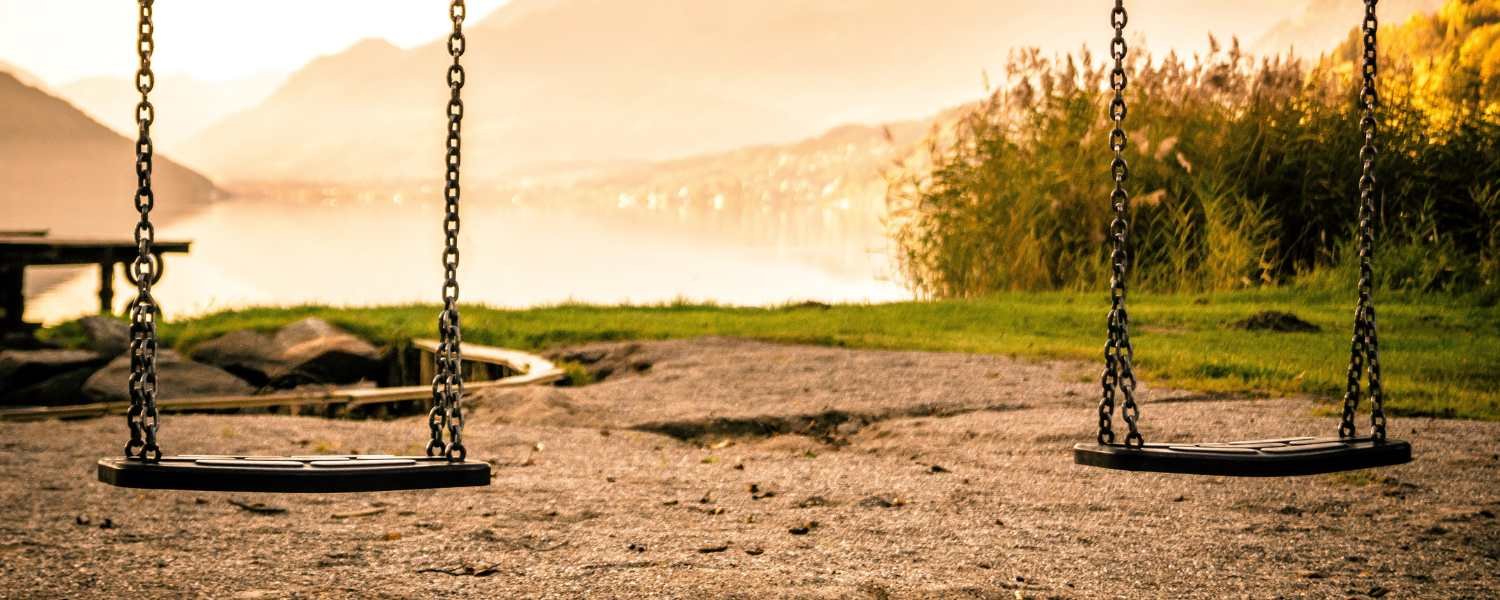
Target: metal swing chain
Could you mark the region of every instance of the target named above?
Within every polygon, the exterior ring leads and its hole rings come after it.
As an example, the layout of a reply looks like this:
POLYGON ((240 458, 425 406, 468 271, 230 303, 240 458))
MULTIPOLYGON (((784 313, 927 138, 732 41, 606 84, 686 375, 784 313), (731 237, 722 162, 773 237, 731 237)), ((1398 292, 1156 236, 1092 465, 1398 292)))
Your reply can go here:
POLYGON ((1127 447, 1140 448, 1145 442, 1137 427, 1139 412, 1135 399, 1136 380, 1133 370, 1133 347, 1129 337, 1126 303, 1126 277, 1129 267, 1129 256, 1127 247, 1129 196, 1125 188, 1130 169, 1124 158, 1127 140, 1123 125, 1127 112, 1124 94, 1128 82, 1125 67, 1127 48, 1124 32, 1128 19, 1123 0, 1116 0, 1110 19, 1115 32, 1110 49, 1114 61, 1109 82, 1114 93, 1109 105, 1109 115, 1114 125, 1108 137, 1113 156, 1110 169, 1114 186, 1110 197, 1114 215, 1109 232, 1112 245, 1110 256, 1111 270, 1110 292, 1111 308, 1108 314, 1108 338, 1104 349, 1105 369, 1101 376, 1102 398, 1099 404, 1099 429, 1097 439, 1099 444, 1112 444, 1115 439, 1112 423, 1117 393, 1124 398, 1120 413, 1129 430, 1124 442, 1127 447))
POLYGON ((467 46, 462 26, 466 13, 465 0, 452 0, 449 14, 453 27, 446 46, 453 60, 446 73, 451 95, 447 106, 448 124, 445 159, 446 169, 444 189, 445 213, 443 224, 445 243, 442 259, 445 279, 442 290, 443 306, 438 323, 440 342, 435 358, 436 374, 433 381, 433 406, 428 416, 431 439, 426 449, 428 456, 443 455, 451 461, 463 461, 466 457, 466 450, 462 442, 463 417, 461 404, 463 392, 460 313, 458 304, 459 288, 457 277, 459 262, 458 234, 460 230, 460 202, 461 124, 463 113, 461 91, 465 81, 465 72, 459 60, 467 46), (444 444, 444 429, 449 437, 444 444))
POLYGON ((1375 203, 1376 190, 1375 171, 1378 97, 1376 88, 1377 64, 1378 0, 1365 0, 1365 13, 1362 25, 1363 43, 1362 88, 1360 93, 1362 145, 1359 154, 1362 170, 1358 185, 1360 204, 1359 208, 1358 241, 1359 271, 1358 295, 1344 403, 1339 433, 1341 438, 1356 437, 1355 415, 1361 396, 1361 378, 1364 372, 1369 374, 1368 393, 1372 407, 1372 438, 1378 441, 1386 440, 1386 419, 1383 408, 1383 390, 1381 384, 1375 309, 1372 301, 1375 203))
POLYGON ((139 0, 138 43, 139 66, 136 76, 136 86, 141 98, 135 109, 139 135, 136 144, 136 161, 137 187, 134 197, 134 205, 140 217, 133 232, 138 254, 127 267, 137 286, 137 295, 130 307, 130 342, 131 374, 129 380, 130 407, 126 415, 131 437, 125 448, 125 457, 150 461, 159 460, 162 453, 157 443, 158 413, 156 404, 157 388, 157 349, 156 326, 160 311, 150 289, 160 275, 159 263, 153 253, 154 229, 149 217, 155 201, 152 185, 153 157, 154 151, 149 129, 154 120, 154 108, 147 97, 154 86, 151 58, 154 48, 152 15, 154 0, 139 0))

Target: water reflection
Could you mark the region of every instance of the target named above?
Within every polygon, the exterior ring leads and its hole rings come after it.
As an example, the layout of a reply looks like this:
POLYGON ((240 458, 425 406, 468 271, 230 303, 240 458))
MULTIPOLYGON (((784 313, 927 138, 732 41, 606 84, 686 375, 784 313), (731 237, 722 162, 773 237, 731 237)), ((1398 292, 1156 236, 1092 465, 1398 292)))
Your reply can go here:
MULTIPOLYGON (((763 305, 805 300, 881 302, 911 298, 908 291, 891 279, 877 216, 846 208, 849 200, 830 190, 829 206, 780 207, 766 211, 726 202, 724 191, 711 191, 698 198, 692 190, 677 189, 656 198, 642 197, 630 207, 602 210, 595 204, 527 202, 520 190, 491 190, 467 195, 463 218, 461 279, 464 302, 516 307, 571 301, 598 303, 658 303, 681 299, 741 305, 763 305)), ((305 190, 267 192, 222 203, 161 228, 158 238, 194 240, 192 254, 171 257, 157 294, 172 318, 243 306, 313 303, 354 306, 436 301, 440 279, 441 213, 436 194, 422 189, 365 191, 305 190)), ((91 272, 80 272, 31 300, 26 318, 50 324, 87 313, 96 305, 97 277, 91 272)), ((129 289, 117 276, 117 310, 129 300, 129 289)))

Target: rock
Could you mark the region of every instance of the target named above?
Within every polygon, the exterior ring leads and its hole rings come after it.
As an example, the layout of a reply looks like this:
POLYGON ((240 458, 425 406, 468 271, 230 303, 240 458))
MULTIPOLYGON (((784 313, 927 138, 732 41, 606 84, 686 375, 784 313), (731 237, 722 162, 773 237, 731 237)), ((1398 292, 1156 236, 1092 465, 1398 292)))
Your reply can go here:
POLYGON ((108 358, 97 353, 84 350, 0 350, 0 392, 7 392, 28 387, 64 373, 81 369, 101 366, 107 362, 108 358))
POLYGON ((0 394, 0 405, 9 406, 55 406, 88 403, 90 398, 83 392, 84 384, 97 370, 93 365, 58 375, 32 385, 0 394))
POLYGON ((254 330, 238 330, 199 344, 189 352, 189 356, 194 360, 221 368, 258 387, 270 384, 271 374, 280 372, 285 367, 282 359, 283 349, 275 343, 272 336, 254 330))
POLYGON ((130 340, 129 323, 118 319, 104 316, 90 316, 80 319, 78 323, 82 330, 85 340, 83 347, 108 357, 113 357, 125 353, 129 348, 130 340))
POLYGON ((298 380, 319 383, 349 383, 377 376, 381 365, 381 355, 373 345, 320 319, 307 318, 282 328, 274 338, 275 343, 283 348, 282 359, 287 368, 273 376, 272 380, 298 380))
MULTIPOLYGON (((234 375, 219 368, 187 360, 174 351, 163 349, 158 354, 159 399, 181 398, 199 396, 240 395, 253 393, 254 388, 234 375)), ((90 377, 83 387, 84 394, 94 401, 129 401, 128 383, 130 374, 130 356, 120 356, 90 377)))
POLYGON ((818 528, 821 525, 816 521, 810 521, 803 524, 791 528, 787 531, 793 535, 807 535, 818 528))
POLYGON ((381 369, 381 354, 375 346, 320 319, 307 318, 284 327, 273 335, 252 331, 236 331, 198 345, 191 352, 192 358, 228 371, 259 387, 289 388, 307 384, 346 384, 377 378, 381 369))

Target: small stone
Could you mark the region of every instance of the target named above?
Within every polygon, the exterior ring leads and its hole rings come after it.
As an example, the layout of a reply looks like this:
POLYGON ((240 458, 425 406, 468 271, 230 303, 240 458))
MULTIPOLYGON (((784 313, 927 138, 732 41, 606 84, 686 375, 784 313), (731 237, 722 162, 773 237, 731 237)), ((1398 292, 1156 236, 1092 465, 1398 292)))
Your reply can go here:
POLYGON ((703 554, 720 553, 727 551, 729 546, 726 542, 725 544, 711 545, 698 548, 698 552, 703 554))
POLYGON ((952 473, 949 469, 939 465, 930 465, 929 472, 933 474, 939 474, 952 473))
POLYGON ((816 521, 810 521, 805 524, 793 527, 788 530, 791 535, 806 535, 815 529, 819 527, 819 523, 816 521))
POLYGON ((825 498, 821 496, 811 496, 797 503, 797 508, 803 508, 820 507, 829 505, 829 501, 825 498))
POLYGON ((758 556, 764 554, 764 549, 759 547, 751 547, 744 550, 747 555, 754 556, 758 556))
POLYGON ((898 498, 877 496, 870 496, 859 501, 856 505, 865 508, 895 508, 905 505, 905 501, 898 498))

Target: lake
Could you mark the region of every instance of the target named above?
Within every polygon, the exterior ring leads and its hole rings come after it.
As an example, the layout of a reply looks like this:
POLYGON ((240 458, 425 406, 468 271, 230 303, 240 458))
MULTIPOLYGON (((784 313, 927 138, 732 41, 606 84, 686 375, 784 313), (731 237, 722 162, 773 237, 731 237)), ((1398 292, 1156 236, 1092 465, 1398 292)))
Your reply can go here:
MULTIPOLYGON (((682 300, 758 306, 797 302, 886 302, 912 298, 893 274, 888 244, 875 218, 849 210, 848 204, 784 210, 726 211, 722 199, 698 203, 698 211, 635 201, 567 208, 530 205, 493 197, 465 201, 462 224, 461 301, 511 308, 568 302, 648 304, 682 300)), ((367 194, 238 199, 215 204, 198 213, 160 226, 157 238, 193 240, 192 254, 170 256, 156 293, 170 319, 249 306, 308 304, 359 306, 438 301, 441 278, 441 210, 437 195, 367 194)), ((97 276, 93 267, 59 273, 35 268, 26 318, 50 324, 90 313, 97 304, 97 276)), ((116 308, 121 310, 133 294, 118 275, 116 308)), ((119 238, 128 236, 129 224, 122 224, 119 238)))

